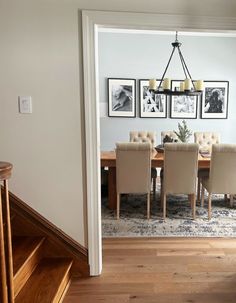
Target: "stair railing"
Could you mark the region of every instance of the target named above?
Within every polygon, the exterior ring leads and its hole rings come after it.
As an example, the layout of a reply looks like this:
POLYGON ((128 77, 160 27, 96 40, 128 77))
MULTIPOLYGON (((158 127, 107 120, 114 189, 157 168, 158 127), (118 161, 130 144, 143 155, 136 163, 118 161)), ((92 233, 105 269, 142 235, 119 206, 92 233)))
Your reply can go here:
POLYGON ((5 303, 14 303, 14 296, 13 273, 13 269, 12 246, 11 221, 10 210, 9 198, 8 185, 8 180, 11 176, 12 168, 12 164, 5 162, 0 162, 0 182, 3 182, 3 190, 4 198, 2 199, 1 185, 0 188, 0 284, 1 282, 0 289, 0 302, 5 303))

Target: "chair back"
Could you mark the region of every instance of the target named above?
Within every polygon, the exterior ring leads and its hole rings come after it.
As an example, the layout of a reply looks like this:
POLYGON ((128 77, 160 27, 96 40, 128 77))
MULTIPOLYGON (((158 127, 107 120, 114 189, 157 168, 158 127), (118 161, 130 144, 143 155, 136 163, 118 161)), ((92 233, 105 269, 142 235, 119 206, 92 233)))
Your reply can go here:
POLYGON ((212 144, 212 155, 210 169, 209 184, 209 188, 210 192, 214 193, 218 193, 235 194, 236 192, 236 144, 212 144))
POLYGON ((198 167, 198 153, 199 149, 198 144, 192 143, 193 144, 183 143, 166 143, 164 146, 164 192, 168 194, 168 193, 177 194, 192 194, 196 192, 196 183, 198 167))
POLYGON ((149 193, 151 184, 151 160, 152 148, 150 143, 116 143, 116 175, 117 189, 117 193, 149 193))
POLYGON ((136 142, 143 143, 147 143, 147 142, 151 143, 152 149, 153 147, 153 150, 156 145, 156 134, 155 132, 143 131, 130 131, 130 142, 136 142))
POLYGON ((163 144, 163 141, 166 136, 173 138, 171 139, 177 140, 179 141, 178 137, 175 133, 174 131, 162 131, 161 134, 161 144, 163 144))
POLYGON ((198 144, 199 144, 199 150, 207 150, 210 152, 211 152, 212 146, 212 144, 219 144, 220 142, 220 134, 215 132, 195 132, 194 135, 194 142, 198 144))

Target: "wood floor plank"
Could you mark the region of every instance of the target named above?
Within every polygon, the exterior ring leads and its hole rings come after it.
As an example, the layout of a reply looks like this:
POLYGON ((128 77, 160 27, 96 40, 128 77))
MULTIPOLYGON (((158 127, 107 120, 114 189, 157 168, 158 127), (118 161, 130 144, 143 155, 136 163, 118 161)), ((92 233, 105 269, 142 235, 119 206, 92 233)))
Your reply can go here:
POLYGON ((109 239, 103 239, 103 273, 100 277, 96 277, 84 279, 73 280, 63 303, 88 303, 92 302, 119 303, 229 303, 236 303, 236 238, 223 239, 219 238, 128 238, 116 239, 113 238, 109 239))

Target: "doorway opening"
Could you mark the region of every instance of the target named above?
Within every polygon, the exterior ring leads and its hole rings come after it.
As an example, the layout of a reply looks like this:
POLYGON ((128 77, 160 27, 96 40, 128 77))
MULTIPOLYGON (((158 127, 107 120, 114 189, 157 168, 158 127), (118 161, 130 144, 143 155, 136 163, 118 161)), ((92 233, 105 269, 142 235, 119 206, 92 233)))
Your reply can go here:
MULTIPOLYGON (((84 61, 85 95, 86 102, 85 105, 86 114, 86 147, 87 161, 88 207, 89 261, 91 268, 91 275, 96 275, 101 273, 102 266, 101 239, 102 235, 101 226, 101 220, 100 197, 101 193, 100 174, 100 150, 103 143, 100 138, 99 111, 99 71, 98 64, 99 60, 98 55, 98 28, 120 28, 137 29, 141 30, 145 29, 154 30, 173 30, 180 29, 184 27, 186 32, 206 31, 210 32, 215 31, 220 31, 220 28, 227 28, 224 19, 210 21, 214 23, 209 24, 209 19, 194 21, 191 25, 184 17, 183 19, 178 16, 172 16, 163 19, 163 16, 155 15, 135 14, 131 14, 133 18, 130 18, 130 14, 119 13, 91 12, 83 12, 84 61)), ((169 120, 165 127, 175 129, 176 121, 169 120)), ((145 70, 145 75, 141 77, 141 75, 137 75, 135 79, 150 78, 150 71, 145 70)), ((155 66, 155 62, 147 62, 146 66, 151 67, 155 66)), ((133 125, 130 124, 127 128, 132 131, 133 125)), ((191 125, 197 126, 194 120, 191 125)), ((120 77, 126 77, 120 74, 120 77)), ((115 141, 119 141, 118 137, 115 141)), ((109 129, 107 126, 104 128, 109 129)))

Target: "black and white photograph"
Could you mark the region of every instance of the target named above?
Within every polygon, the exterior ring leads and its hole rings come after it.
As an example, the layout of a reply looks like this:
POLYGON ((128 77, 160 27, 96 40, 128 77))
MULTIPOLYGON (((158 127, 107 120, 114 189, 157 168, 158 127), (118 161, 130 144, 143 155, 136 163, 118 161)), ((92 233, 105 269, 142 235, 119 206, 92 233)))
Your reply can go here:
MULTIPOLYGON (((167 96, 163 94, 155 94, 153 91, 149 90, 149 80, 140 80, 139 83, 140 108, 140 117, 153 118, 166 118, 167 116, 167 96)), ((160 82, 160 80, 157 80, 157 86, 160 82)))
POLYGON ((227 81, 204 81, 205 88, 204 88, 202 101, 201 108, 201 118, 204 119, 227 119, 228 115, 228 100, 229 82, 227 81))
POLYGON ((170 118, 187 119, 196 119, 197 117, 197 105, 198 103, 197 96, 192 96, 182 95, 180 96, 174 95, 172 96, 171 97, 171 105, 170 118))
POLYGON ((136 94, 135 96, 136 90, 136 83, 135 79, 127 79, 109 78, 108 81, 108 116, 113 117, 135 117, 136 113, 135 106, 136 99, 135 101, 136 94))

